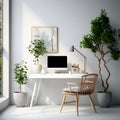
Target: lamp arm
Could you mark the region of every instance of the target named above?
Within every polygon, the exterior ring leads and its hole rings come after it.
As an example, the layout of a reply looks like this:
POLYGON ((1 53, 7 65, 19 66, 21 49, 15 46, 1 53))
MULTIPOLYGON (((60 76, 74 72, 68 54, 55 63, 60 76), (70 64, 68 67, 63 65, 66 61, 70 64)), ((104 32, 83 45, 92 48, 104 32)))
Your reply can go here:
POLYGON ((85 58, 88 58, 85 56, 79 51, 75 48, 74 49, 85 58))
POLYGON ((86 67, 87 61, 87 57, 85 56, 79 51, 75 48, 73 49, 76 50, 80 55, 84 57, 84 73, 86 73, 86 67))

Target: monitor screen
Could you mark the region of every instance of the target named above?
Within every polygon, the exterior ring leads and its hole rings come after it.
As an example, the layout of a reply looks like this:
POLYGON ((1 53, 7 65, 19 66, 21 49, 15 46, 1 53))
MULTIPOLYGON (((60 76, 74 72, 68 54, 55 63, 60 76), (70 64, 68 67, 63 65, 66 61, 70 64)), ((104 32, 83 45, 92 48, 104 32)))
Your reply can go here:
POLYGON ((48 56, 47 61, 47 67, 50 68, 67 68, 67 56, 48 56))

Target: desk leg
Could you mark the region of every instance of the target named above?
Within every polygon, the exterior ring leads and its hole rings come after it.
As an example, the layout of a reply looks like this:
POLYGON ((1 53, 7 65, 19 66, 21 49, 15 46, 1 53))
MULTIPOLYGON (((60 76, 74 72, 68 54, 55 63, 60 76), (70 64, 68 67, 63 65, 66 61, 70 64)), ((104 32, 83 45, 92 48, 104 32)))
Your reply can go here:
POLYGON ((40 80, 37 80, 37 90, 35 100, 36 103, 37 101, 37 99, 39 94, 41 82, 41 78, 40 80))
POLYGON ((35 94, 37 84, 37 80, 36 79, 34 86, 32 96, 30 106, 30 110, 31 108, 32 107, 35 94))

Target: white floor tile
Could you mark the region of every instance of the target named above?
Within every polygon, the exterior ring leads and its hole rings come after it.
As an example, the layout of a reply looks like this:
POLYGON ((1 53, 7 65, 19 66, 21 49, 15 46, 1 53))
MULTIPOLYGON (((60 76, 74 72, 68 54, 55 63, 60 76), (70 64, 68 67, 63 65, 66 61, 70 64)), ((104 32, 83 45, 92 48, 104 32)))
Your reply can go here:
POLYGON ((91 106, 79 106, 79 117, 77 117, 76 112, 76 107, 74 106, 67 106, 65 105, 62 111, 62 113, 59 113, 60 106, 34 106, 30 111, 30 108, 29 107, 25 107, 21 108, 13 106, 10 106, 5 110, 1 113, 0 114, 0 120, 119 120, 120 118, 120 106, 114 106, 110 108, 104 108, 96 107, 97 111, 95 114, 91 106))

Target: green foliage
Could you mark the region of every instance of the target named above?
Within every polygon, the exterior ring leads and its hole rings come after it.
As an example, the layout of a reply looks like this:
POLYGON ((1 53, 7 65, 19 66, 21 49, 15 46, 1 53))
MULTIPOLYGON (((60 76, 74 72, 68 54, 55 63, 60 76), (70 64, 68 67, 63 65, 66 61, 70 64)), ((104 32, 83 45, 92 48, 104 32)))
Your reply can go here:
POLYGON ((118 41, 120 37, 120 29, 113 29, 110 24, 109 17, 107 17, 107 14, 104 9, 100 11, 102 12, 101 13, 100 16, 96 17, 95 19, 91 21, 91 33, 83 36, 83 38, 81 42, 80 43, 80 47, 85 48, 87 48, 91 50, 94 54, 98 61, 98 64, 99 72, 102 84, 105 93, 106 92, 108 91, 109 85, 108 80, 111 74, 106 64, 111 60, 118 60, 120 57, 120 51, 118 47, 118 41), (103 65, 108 74, 107 75, 106 79, 103 79, 102 70, 102 62, 103 64, 103 65), (110 58, 106 60, 107 57, 109 56, 105 57, 108 53, 110 56, 110 58))
MULTIPOLYGON (((23 61, 19 63, 16 63, 14 66, 14 70, 15 80, 20 86, 21 88, 21 84, 22 85, 27 83, 28 76, 27 75, 28 68, 27 67, 27 62, 23 61)), ((21 93, 21 89, 20 87, 20 91, 21 93)))
POLYGON ((0 10, 2 10, 2 8, 3 4, 1 2, 0 4, 0 10))
POLYGON ((120 51, 117 47, 118 44, 116 39, 117 35, 117 30, 112 29, 111 25, 110 24, 109 18, 108 18, 106 13, 105 10, 101 10, 101 12, 100 16, 95 18, 95 19, 91 21, 91 33, 87 35, 84 35, 83 39, 80 43, 80 47, 92 49, 90 50, 95 53, 96 52, 100 52, 103 48, 103 46, 107 46, 107 47, 109 50, 111 54, 111 56, 114 60, 118 60, 120 56, 120 51))
POLYGON ((44 40, 40 40, 36 39, 30 42, 32 43, 28 46, 28 50, 32 55, 33 53, 34 58, 34 62, 37 62, 40 55, 42 55, 43 57, 44 53, 47 53, 46 46, 45 48, 44 40))

